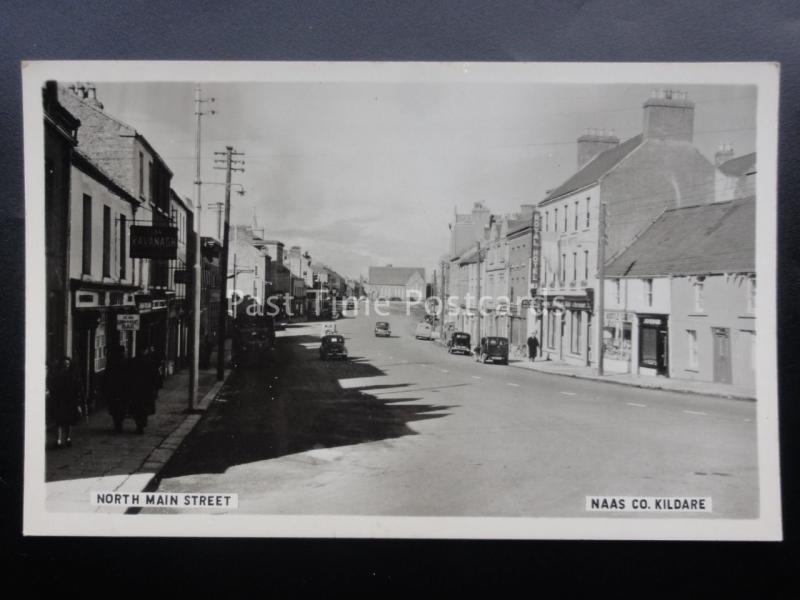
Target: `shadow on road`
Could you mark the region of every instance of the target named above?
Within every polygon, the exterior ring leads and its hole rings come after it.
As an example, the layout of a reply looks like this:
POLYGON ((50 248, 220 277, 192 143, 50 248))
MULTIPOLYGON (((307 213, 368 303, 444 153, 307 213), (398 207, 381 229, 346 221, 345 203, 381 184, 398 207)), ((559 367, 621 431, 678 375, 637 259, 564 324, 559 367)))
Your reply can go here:
POLYGON ((204 473, 221 473, 234 466, 316 449, 365 443, 417 434, 408 423, 447 416, 450 406, 413 403, 421 398, 411 396, 380 398, 367 392, 391 388, 400 393, 412 383, 380 384, 373 379, 386 373, 366 360, 320 361, 312 343, 320 341, 314 336, 279 337, 275 363, 263 369, 236 370, 231 376, 222 391, 217 402, 164 469, 160 478, 169 478, 204 473), (369 382, 361 386, 343 388, 339 380, 369 378, 369 382))

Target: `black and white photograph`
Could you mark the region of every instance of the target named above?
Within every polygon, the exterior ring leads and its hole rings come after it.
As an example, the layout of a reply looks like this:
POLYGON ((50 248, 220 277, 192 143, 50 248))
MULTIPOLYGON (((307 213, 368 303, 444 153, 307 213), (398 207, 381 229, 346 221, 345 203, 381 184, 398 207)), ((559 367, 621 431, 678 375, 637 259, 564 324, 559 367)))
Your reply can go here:
POLYGON ((779 65, 769 63, 574 63, 62 62, 34 61, 23 64, 26 219, 25 533, 33 535, 549 539, 781 540, 776 331, 776 199, 779 65))

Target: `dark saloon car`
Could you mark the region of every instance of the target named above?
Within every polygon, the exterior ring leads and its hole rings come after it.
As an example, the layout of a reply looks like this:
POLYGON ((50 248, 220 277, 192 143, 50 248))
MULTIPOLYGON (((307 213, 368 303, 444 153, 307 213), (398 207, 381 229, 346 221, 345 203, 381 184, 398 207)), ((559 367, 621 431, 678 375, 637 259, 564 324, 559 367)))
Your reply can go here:
POLYGON ((483 363, 491 361, 503 364, 508 364, 509 347, 507 338, 503 337, 483 337, 476 351, 476 359, 483 363))
POLYGON ((471 344, 471 338, 470 334, 463 332, 454 332, 448 342, 448 353, 454 354, 457 353, 471 355, 472 351, 471 344))
POLYGON ((391 337, 391 331, 390 326, 388 322, 376 322, 374 333, 376 337, 391 337))
POLYGON ((346 359, 348 355, 344 342, 344 337, 341 335, 335 334, 337 335, 327 335, 322 338, 319 350, 321 360, 325 360, 329 358, 339 358, 346 359))

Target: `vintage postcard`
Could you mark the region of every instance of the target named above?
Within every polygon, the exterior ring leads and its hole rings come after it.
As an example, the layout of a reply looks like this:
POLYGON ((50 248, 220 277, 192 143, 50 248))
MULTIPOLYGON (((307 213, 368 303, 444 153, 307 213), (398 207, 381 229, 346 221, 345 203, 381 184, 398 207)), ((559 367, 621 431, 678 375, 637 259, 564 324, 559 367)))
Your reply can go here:
POLYGON ((58 62, 23 63, 26 200, 26 406, 24 532, 28 535, 721 540, 782 539, 776 353, 776 183, 779 65, 769 64, 58 62))

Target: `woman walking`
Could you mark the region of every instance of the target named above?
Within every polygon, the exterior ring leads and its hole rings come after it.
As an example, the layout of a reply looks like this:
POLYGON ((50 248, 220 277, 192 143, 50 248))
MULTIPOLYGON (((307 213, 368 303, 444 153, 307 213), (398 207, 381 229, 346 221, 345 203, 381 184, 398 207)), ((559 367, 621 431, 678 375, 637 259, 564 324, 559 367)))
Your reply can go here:
POLYGON ((55 421, 57 428, 57 434, 56 449, 72 445, 71 434, 71 427, 77 422, 80 412, 80 405, 81 387, 80 382, 72 366, 71 358, 65 356, 58 368, 51 378, 48 387, 53 403, 55 421))

